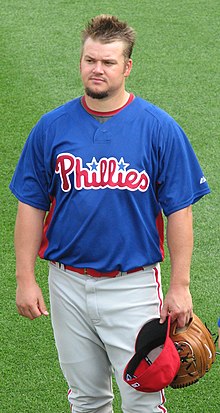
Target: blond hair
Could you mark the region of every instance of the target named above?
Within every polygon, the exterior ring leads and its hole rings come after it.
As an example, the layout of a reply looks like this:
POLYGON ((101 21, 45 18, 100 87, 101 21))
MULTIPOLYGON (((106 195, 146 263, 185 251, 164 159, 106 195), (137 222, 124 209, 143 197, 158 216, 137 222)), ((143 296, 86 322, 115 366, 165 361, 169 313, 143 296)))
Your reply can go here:
POLYGON ((123 54, 124 54, 125 59, 130 59, 135 41, 136 34, 134 30, 131 26, 130 28, 127 23, 121 21, 115 16, 104 14, 95 17, 90 20, 85 28, 82 32, 82 50, 86 40, 89 38, 100 41, 102 43, 110 43, 116 41, 120 41, 124 42, 125 46, 123 54))

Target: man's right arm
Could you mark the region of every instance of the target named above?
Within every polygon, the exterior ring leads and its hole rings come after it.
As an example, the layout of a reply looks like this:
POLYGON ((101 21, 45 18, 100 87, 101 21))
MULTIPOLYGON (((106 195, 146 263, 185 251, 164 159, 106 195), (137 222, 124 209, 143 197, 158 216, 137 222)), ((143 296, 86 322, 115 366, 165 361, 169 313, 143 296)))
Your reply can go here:
POLYGON ((48 315, 41 290, 36 281, 35 276, 35 264, 39 249, 41 244, 45 211, 40 210, 19 201, 15 229, 15 241, 16 263, 16 276, 17 282, 16 303, 19 314, 30 319, 36 318, 42 315, 48 315))

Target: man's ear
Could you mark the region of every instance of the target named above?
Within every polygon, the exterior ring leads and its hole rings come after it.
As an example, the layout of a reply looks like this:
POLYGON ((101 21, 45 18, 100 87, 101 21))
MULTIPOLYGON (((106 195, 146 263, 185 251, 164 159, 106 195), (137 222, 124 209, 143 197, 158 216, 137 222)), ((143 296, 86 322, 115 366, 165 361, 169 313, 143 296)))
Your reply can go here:
POLYGON ((125 67, 124 76, 127 77, 129 76, 131 71, 133 62, 132 59, 128 59, 125 63, 125 67))

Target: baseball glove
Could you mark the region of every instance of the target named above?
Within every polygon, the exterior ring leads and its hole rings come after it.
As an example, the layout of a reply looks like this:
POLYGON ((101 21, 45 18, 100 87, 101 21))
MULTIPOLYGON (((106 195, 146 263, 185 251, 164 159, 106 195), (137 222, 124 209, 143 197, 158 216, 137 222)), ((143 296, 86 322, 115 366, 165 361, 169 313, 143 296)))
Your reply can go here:
POLYGON ((215 360, 216 354, 216 350, 212 335, 209 330, 194 313, 188 325, 183 328, 177 328, 177 322, 171 323, 170 336, 176 347, 180 356, 181 364, 180 368, 176 376, 170 386, 175 389, 178 388, 182 388, 193 384, 196 382, 208 372, 215 360))

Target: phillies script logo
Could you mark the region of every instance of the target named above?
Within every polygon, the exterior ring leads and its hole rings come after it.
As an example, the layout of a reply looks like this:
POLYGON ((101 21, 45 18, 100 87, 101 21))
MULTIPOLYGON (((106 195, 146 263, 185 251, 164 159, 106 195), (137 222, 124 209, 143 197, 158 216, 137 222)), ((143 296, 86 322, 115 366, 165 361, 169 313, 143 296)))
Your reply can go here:
POLYGON ((76 157, 69 153, 60 153, 57 157, 55 173, 60 175, 61 181, 61 189, 65 192, 69 192, 71 188, 70 174, 74 174, 74 186, 76 190, 87 189, 101 189, 108 188, 112 189, 116 188, 121 189, 127 189, 131 191, 139 190, 143 192, 147 190, 149 185, 149 177, 145 171, 139 172, 134 169, 127 169, 130 164, 125 162, 123 158, 118 161, 115 157, 105 158, 101 158, 98 162, 94 156, 90 163, 86 163, 87 167, 83 167, 82 159, 80 157, 76 157))

